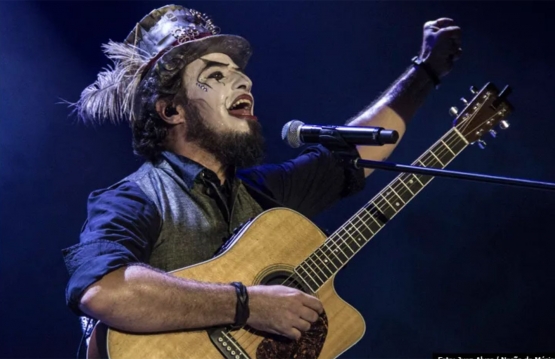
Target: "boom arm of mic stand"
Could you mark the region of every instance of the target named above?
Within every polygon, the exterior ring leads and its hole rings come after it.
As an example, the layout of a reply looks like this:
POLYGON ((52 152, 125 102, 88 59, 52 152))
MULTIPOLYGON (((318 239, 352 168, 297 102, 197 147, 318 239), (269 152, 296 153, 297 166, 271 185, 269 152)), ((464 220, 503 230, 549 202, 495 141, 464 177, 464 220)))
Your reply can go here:
POLYGON ((396 172, 412 173, 437 177, 442 177, 459 179, 472 181, 493 183, 528 188, 555 191, 555 183, 542 182, 524 179, 519 179, 471 173, 423 167, 398 164, 394 163, 368 160, 363 160, 359 158, 352 161, 356 168, 369 168, 386 170, 396 172))

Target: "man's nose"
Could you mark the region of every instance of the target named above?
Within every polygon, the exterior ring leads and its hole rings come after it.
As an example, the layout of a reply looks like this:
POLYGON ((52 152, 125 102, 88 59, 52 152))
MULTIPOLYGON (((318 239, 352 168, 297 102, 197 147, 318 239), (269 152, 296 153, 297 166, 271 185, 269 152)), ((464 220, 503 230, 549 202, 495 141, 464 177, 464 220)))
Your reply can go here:
POLYGON ((245 90, 248 92, 250 92, 252 88, 252 81, 245 75, 241 73, 238 73, 234 85, 234 89, 240 89, 245 90))

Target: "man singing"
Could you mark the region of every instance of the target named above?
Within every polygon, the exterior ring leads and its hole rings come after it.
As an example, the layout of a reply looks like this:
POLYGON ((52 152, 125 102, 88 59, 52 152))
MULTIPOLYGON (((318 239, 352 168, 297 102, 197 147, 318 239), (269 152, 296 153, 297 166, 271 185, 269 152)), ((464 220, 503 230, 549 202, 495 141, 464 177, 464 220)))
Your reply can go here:
MULTIPOLYGON (((80 117, 87 122, 128 120, 132 128, 134 152, 147 160, 136 172, 108 188, 92 192, 88 202, 88 216, 80 237, 80 243, 62 251, 70 276, 66 292, 68 305, 75 313, 97 319, 114 328, 133 333, 147 333, 228 325, 247 325, 258 330, 297 339, 307 330, 323 310, 322 303, 313 296, 289 287, 200 282, 176 277, 167 272, 210 259, 236 227, 271 207, 287 207, 311 217, 342 198, 361 190, 369 170, 354 169, 322 145, 310 148, 294 159, 279 165, 260 165, 263 143, 260 122, 255 115, 251 81, 244 71, 251 54, 250 44, 242 37, 218 34, 219 30, 205 14, 181 6, 169 5, 153 11, 139 22, 123 43, 109 42, 103 49, 115 66, 100 73, 96 82, 84 90, 75 107, 80 117), (237 304, 239 300, 248 303, 248 316, 237 304), (248 302, 239 296, 247 294, 248 302)), ((402 137, 405 126, 428 94, 450 70, 460 54, 460 30, 451 19, 442 18, 425 24, 421 52, 405 72, 371 105, 347 123, 354 126, 374 126, 397 130, 402 137)), ((389 156, 396 145, 357 147, 358 153, 362 159, 383 160, 389 156)))

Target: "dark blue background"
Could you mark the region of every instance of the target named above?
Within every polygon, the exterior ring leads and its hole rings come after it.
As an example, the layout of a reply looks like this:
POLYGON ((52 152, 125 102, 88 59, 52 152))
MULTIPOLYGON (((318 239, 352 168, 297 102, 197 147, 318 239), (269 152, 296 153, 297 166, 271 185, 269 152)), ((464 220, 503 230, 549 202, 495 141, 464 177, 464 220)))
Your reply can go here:
MULTIPOLYGON (((515 89, 511 99, 516 109, 510 119, 511 127, 489 142, 486 151, 471 147, 451 164, 452 169, 553 181, 555 111, 553 18, 555 5, 548 2, 189 2, 185 4, 212 15, 224 32, 238 34, 250 39, 255 51, 247 71, 254 82, 255 108, 268 140, 268 162, 282 161, 296 154, 278 139, 282 124, 295 117, 309 123, 342 123, 366 106, 406 69, 412 56, 420 49, 422 23, 443 16, 453 17, 463 29, 464 54, 439 91, 434 92, 410 124, 407 135, 390 160, 409 164, 449 129, 451 120, 446 111, 462 96, 470 97, 467 87, 493 81, 500 87, 508 83, 515 89)), ((0 2, 0 226, 1 250, 0 357, 73 358, 80 335, 77 320, 64 304, 64 290, 67 277, 59 250, 76 242, 85 214, 86 197, 91 190, 112 184, 141 165, 132 154, 128 126, 87 127, 68 117, 67 108, 54 104, 61 98, 75 101, 83 88, 94 81, 98 70, 108 64, 99 47, 110 39, 122 41, 140 18, 163 2, 0 2)), ((555 351, 553 298, 555 294, 553 259, 554 193, 483 184, 437 179, 417 197, 336 277, 337 292, 365 316, 367 327, 365 337, 343 357, 431 357, 431 352, 555 351)), ((363 194, 339 204, 316 219, 316 223, 333 231, 394 177, 393 173, 374 173, 363 194)))

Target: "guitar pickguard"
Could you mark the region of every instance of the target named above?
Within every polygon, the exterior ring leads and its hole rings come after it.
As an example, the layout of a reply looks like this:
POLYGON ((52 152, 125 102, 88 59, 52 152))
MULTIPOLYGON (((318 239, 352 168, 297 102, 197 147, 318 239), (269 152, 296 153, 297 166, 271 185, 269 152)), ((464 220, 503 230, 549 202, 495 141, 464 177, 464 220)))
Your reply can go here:
POLYGON ((284 358, 307 359, 317 359, 319 356, 325 341, 328 331, 328 320, 324 311, 315 323, 313 323, 310 330, 304 333, 298 341, 288 339, 284 337, 276 336, 266 337, 259 345, 256 352, 256 359, 279 359, 284 358))

